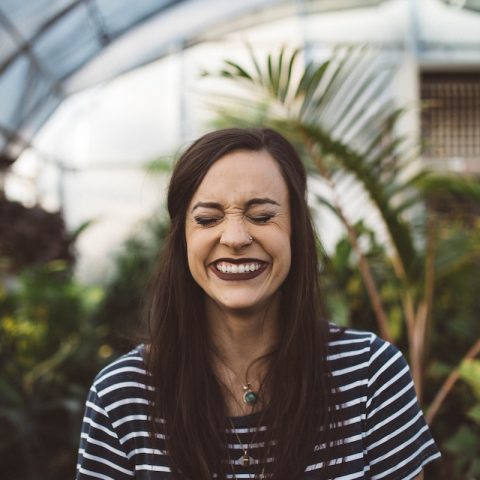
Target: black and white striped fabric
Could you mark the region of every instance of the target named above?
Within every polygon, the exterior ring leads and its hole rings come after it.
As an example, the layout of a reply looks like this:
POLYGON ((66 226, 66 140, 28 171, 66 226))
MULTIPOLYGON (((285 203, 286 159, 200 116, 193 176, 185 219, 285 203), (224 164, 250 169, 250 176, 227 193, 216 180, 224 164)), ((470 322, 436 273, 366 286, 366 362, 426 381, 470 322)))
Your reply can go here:
MULTIPOLYGON (((333 376, 338 390, 341 426, 335 429, 335 439, 342 440, 339 445, 329 449, 329 461, 326 466, 324 445, 317 445, 305 473, 305 479, 325 478, 340 480, 365 479, 407 480, 415 478, 426 464, 440 456, 418 405, 408 366, 400 352, 393 346, 369 332, 346 330, 329 343, 329 359, 333 376)), ((141 346, 104 368, 96 378, 88 396, 82 429, 77 470, 77 480, 96 479, 148 479, 171 480, 168 458, 165 451, 153 448, 149 435, 148 400, 149 382, 141 346)), ((264 447, 265 428, 258 414, 232 418, 232 427, 226 429, 231 469, 228 478, 246 479, 253 478, 253 472, 260 472, 258 465, 244 467, 238 462, 243 453, 240 441, 248 446, 251 458, 263 458, 259 453, 264 447)), ((156 433, 159 439, 158 446, 162 447, 164 438, 161 433, 156 433)))

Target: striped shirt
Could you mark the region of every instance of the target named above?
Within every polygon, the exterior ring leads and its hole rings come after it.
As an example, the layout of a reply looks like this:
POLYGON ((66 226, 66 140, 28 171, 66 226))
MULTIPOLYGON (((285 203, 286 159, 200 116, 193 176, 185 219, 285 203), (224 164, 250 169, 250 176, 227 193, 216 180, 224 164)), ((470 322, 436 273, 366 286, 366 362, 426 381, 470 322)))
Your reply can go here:
MULTIPOLYGON (((418 405, 408 366, 402 354, 393 346, 369 332, 346 330, 329 343, 328 359, 337 390, 338 405, 340 409, 340 426, 334 428, 333 437, 342 441, 328 450, 331 458, 325 467, 324 445, 316 445, 310 462, 305 471, 305 479, 323 478, 342 480, 365 479, 407 480, 415 478, 426 464, 440 456, 418 405)), ((149 413, 148 402, 150 386, 143 356, 144 347, 140 346, 103 369, 95 379, 88 396, 82 428, 77 469, 77 480, 96 479, 147 479, 172 480, 166 451, 153 447, 149 431, 149 413)), ((259 413, 231 419, 232 425, 226 431, 232 473, 227 478, 248 479, 259 466, 243 467, 239 460, 243 454, 242 445, 247 445, 251 458, 262 458, 259 452, 264 446, 265 426, 261 424, 259 413)), ((164 435, 156 433, 161 442, 156 442, 157 447, 164 445, 164 435)))

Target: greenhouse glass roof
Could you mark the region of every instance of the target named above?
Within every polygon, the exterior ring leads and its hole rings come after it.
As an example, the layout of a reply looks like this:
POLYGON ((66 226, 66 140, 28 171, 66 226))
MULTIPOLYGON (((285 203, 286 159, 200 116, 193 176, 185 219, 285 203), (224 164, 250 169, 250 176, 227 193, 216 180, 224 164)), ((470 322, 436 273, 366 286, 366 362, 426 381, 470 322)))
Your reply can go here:
POLYGON ((0 0, 0 151, 3 162, 13 161, 29 143, 35 133, 66 96, 149 62, 180 48, 213 22, 220 22, 256 6, 281 3, 277 0, 263 1, 221 2, 212 0, 0 0))
POLYGON ((295 8, 330 10, 380 4, 381 0, 248 0, 226 2, 222 0, 0 0, 0 168, 14 161, 23 150, 29 146, 35 134, 61 102, 71 94, 194 44, 207 32, 237 19, 242 15, 255 13, 273 6, 289 5, 295 8))

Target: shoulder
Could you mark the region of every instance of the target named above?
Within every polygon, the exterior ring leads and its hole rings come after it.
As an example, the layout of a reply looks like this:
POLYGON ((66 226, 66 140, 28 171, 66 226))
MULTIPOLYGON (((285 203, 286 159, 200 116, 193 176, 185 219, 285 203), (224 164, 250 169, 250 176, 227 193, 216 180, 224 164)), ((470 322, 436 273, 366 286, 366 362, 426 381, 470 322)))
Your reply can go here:
POLYGON ((127 354, 123 355, 105 367, 98 373, 93 382, 92 389, 102 404, 106 406, 111 405, 116 402, 133 398, 147 398, 148 392, 151 388, 149 377, 144 359, 144 345, 139 345, 127 354))
POLYGON ((330 339, 328 345, 328 359, 332 375, 342 383, 346 381, 362 380, 370 385, 398 375, 404 376, 405 381, 410 381, 409 370, 406 360, 398 348, 371 332, 339 327, 331 324, 330 331, 330 339))
POLYGON ((340 327, 330 323, 330 336, 328 344, 328 350, 329 360, 343 360, 350 358, 357 363, 360 358, 363 362, 367 362, 369 366, 378 358, 386 359, 387 358, 399 358, 403 356, 396 347, 387 341, 382 339, 372 332, 340 327))
POLYGON ((140 346, 120 357, 101 370, 95 378, 87 398, 81 434, 77 471, 77 479, 91 478, 118 479, 133 478, 135 465, 131 460, 137 437, 142 437, 142 431, 148 431, 149 405, 149 377, 143 357, 144 347, 140 346))

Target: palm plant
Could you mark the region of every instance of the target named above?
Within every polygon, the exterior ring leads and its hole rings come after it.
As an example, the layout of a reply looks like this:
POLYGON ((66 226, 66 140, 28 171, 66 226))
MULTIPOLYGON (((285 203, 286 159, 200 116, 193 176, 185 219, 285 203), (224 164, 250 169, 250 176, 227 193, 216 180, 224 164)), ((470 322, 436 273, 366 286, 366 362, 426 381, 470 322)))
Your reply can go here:
MULTIPOLYGON (((216 92, 214 107, 220 125, 270 126, 280 131, 292 141, 303 156, 312 177, 322 188, 323 193, 315 192, 317 202, 333 211, 344 227, 352 249, 357 257, 358 267, 375 315, 381 335, 388 340, 393 340, 389 318, 382 301, 382 295, 370 261, 362 247, 361 232, 350 209, 362 195, 369 198, 367 213, 376 213, 377 227, 386 232, 388 255, 386 259, 395 275, 407 334, 412 375, 420 398, 424 377, 423 363, 429 336, 436 279, 480 253, 479 236, 463 232, 464 243, 462 247, 450 251, 439 244, 453 239, 443 238, 437 223, 427 212, 424 201, 440 187, 453 192, 458 189, 479 203, 480 199, 480 184, 472 180, 438 175, 418 167, 419 148, 405 137, 397 135, 398 122, 405 110, 395 107, 390 90, 393 68, 387 57, 366 49, 339 49, 329 58, 319 63, 304 61, 302 51, 282 49, 277 55, 270 54, 262 62, 250 51, 250 65, 244 66, 227 59, 221 70, 213 74, 232 81, 237 87, 243 88, 238 95, 221 97, 216 92)), ((467 354, 475 356, 480 348, 478 340, 467 354)))

